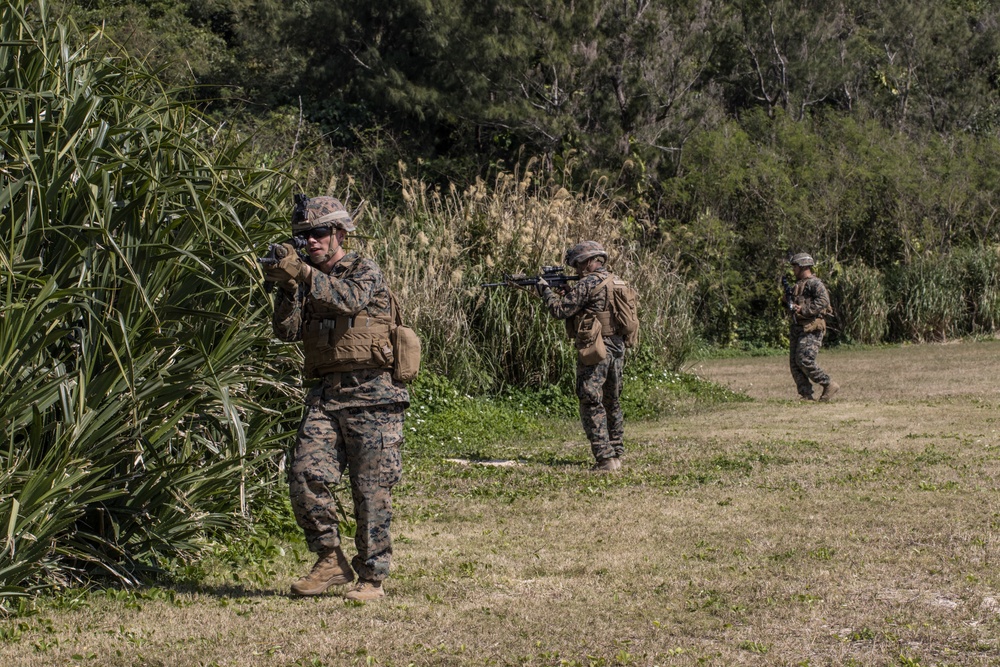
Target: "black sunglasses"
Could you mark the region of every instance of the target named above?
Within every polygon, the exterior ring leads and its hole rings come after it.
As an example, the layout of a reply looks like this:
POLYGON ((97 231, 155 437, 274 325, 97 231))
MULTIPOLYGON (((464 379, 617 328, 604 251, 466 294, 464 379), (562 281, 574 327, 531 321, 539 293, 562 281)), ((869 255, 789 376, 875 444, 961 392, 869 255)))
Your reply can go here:
POLYGON ((324 239, 332 234, 332 229, 328 227, 318 227, 320 228, 315 228, 304 231, 300 234, 304 239, 313 238, 320 240, 324 239))

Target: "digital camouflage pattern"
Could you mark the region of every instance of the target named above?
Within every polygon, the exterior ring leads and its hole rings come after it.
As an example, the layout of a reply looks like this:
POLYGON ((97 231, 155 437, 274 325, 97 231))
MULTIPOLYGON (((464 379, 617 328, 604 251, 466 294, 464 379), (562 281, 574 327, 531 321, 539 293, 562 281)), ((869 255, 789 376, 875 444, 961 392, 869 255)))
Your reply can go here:
MULTIPOLYGON (((307 394, 305 410, 289 465, 290 496, 296 520, 305 533, 310 551, 321 552, 340 544, 339 517, 332 489, 339 483, 346 467, 350 478, 357 531, 355 542, 358 553, 352 564, 361 578, 379 582, 388 575, 392 548, 389 531, 392 517, 391 491, 401 475, 401 448, 403 444, 403 413, 410 400, 405 385, 391 378, 391 369, 372 368, 326 375, 307 394)), ((309 284, 300 284, 292 294, 277 289, 272 324, 276 336, 285 341, 301 341, 303 324, 317 310, 351 316, 365 309, 373 316, 390 313, 389 292, 378 264, 350 253, 335 264, 328 275, 315 269, 309 284)))
MULTIPOLYGON (((621 456, 624 452, 623 443, 623 419, 620 403, 625 346, 621 336, 604 336, 604 341, 608 356, 596 365, 586 366, 578 362, 576 390, 579 401, 581 422, 595 457, 598 461, 621 456)), ((607 289, 596 289, 610 274, 606 268, 602 267, 584 276, 565 296, 560 297, 547 287, 543 291, 543 300, 551 315, 558 319, 568 319, 584 312, 598 313, 607 310, 607 289)))
POLYGON ((604 337, 608 357, 594 365, 588 366, 577 361, 576 393, 580 401, 580 418, 586 436, 591 444, 592 453, 598 461, 623 456, 623 416, 620 404, 625 348, 624 342, 620 336, 604 337))
POLYGON ((322 383, 308 394, 305 416, 300 426, 289 472, 290 495, 295 518, 304 531, 309 550, 320 553, 341 545, 339 523, 341 519, 331 492, 341 481, 344 470, 348 469, 357 526, 355 541, 357 554, 352 561, 352 567, 362 580, 381 581, 388 576, 392 551, 390 532, 392 513, 391 491, 402 476, 401 448, 403 441, 403 405, 340 409, 337 403, 323 397, 325 387, 322 383))
POLYGON ((807 253, 797 253, 789 259, 789 263, 794 266, 807 267, 811 267, 815 265, 815 262, 813 257, 807 253))
POLYGON ((790 367, 799 395, 805 398, 813 398, 813 382, 824 386, 830 383, 830 376, 817 364, 817 356, 822 343, 824 332, 803 333, 800 326, 797 334, 794 326, 790 338, 790 367))
POLYGON ((794 302, 800 306, 799 312, 793 315, 789 336, 790 346, 789 362, 791 372, 800 396, 810 399, 813 395, 812 382, 825 386, 830 383, 830 376, 817 364, 817 357, 824 335, 824 330, 806 332, 806 328, 830 311, 830 299, 826 287, 818 277, 811 276, 796 282, 793 291, 794 302))
MULTIPOLYGON (((365 309, 372 316, 388 315, 391 311, 389 293, 381 270, 374 261, 360 257, 355 253, 348 253, 326 274, 317 270, 312 273, 311 285, 299 285, 294 293, 290 294, 282 290, 276 290, 274 315, 272 321, 274 333, 279 339, 290 342, 302 340, 302 323, 319 309, 343 315, 353 315, 365 309)), ((336 399, 342 408, 403 403, 408 404, 409 398, 404 383, 392 380, 390 369, 366 369, 339 374, 339 383, 330 400, 336 399)))

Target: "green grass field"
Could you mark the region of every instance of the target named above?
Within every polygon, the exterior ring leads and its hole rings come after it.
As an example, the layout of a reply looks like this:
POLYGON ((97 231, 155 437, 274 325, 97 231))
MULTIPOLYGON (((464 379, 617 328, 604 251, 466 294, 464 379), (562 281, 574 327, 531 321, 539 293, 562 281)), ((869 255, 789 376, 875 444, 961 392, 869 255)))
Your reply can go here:
POLYGON ((809 404, 798 402, 783 356, 698 361, 688 370, 748 396, 748 402, 686 396, 663 419, 627 423, 627 460, 623 475, 601 477, 588 473, 589 453, 578 425, 569 419, 493 425, 488 411, 466 415, 472 444, 458 436, 412 446, 397 495, 395 567, 384 600, 364 606, 345 605, 338 589, 318 599, 290 599, 287 586, 313 562, 299 540, 260 537, 244 555, 228 548, 191 567, 192 583, 135 590, 70 590, 23 607, 21 615, 0 622, 0 665, 241 665, 1000 665, 1000 341, 946 345, 824 351, 819 360, 843 387, 835 403, 809 404), (491 466, 448 459, 510 460, 511 465, 491 466))

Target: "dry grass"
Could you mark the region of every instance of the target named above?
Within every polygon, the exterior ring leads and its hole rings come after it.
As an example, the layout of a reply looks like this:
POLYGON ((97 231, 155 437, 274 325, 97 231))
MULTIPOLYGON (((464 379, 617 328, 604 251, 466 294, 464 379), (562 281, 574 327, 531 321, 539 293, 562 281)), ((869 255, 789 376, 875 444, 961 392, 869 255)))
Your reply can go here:
POLYGON ((467 665, 991 665, 1000 663, 1000 544, 998 390, 1000 342, 821 353, 821 361, 844 386, 837 403, 799 404, 783 357, 699 362, 697 372, 745 391, 757 400, 695 410, 658 423, 630 424, 626 474, 598 479, 585 472, 587 454, 574 424, 555 424, 552 435, 532 443, 506 443, 499 454, 530 461, 518 467, 476 467, 424 459, 409 462, 405 484, 398 495, 397 556, 388 599, 365 607, 346 606, 336 595, 294 601, 283 595, 294 574, 308 567, 307 556, 291 547, 264 586, 226 581, 194 591, 113 599, 97 593, 42 606, 40 615, 0 623, 0 664, 19 665, 467 665))

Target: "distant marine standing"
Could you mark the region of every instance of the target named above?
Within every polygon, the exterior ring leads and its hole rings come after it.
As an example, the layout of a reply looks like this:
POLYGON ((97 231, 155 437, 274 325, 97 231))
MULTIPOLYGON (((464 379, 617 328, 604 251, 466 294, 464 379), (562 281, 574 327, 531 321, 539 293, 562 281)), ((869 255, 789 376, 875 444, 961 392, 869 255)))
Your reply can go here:
POLYGON ((315 382, 306 395, 304 416, 299 428, 289 468, 290 497, 295 518, 303 530, 309 549, 319 555, 310 573, 292 584, 292 594, 304 596, 320 595, 333 585, 351 583, 356 571, 360 581, 345 595, 349 600, 366 601, 384 597, 382 582, 388 576, 392 551, 390 528, 392 513, 391 492, 402 472, 403 417, 410 400, 405 386, 392 376, 393 354, 390 337, 396 306, 379 265, 341 247, 347 234, 356 228, 350 215, 336 198, 298 196, 292 219, 293 234, 305 248, 309 261, 302 261, 291 243, 279 248, 279 257, 265 264, 265 276, 277 284, 273 318, 274 333, 284 341, 303 341, 306 381, 315 382), (339 484, 346 468, 349 474, 357 529, 355 540, 357 554, 350 563, 342 549, 336 498, 332 490, 339 484))
POLYGON ((791 373, 796 384, 798 393, 802 400, 814 401, 813 382, 823 387, 819 401, 829 401, 841 387, 817 364, 817 357, 826 329, 826 318, 833 313, 827 289, 821 280, 813 274, 812 268, 815 264, 813 257, 806 253, 797 253, 789 260, 794 272, 796 281, 792 289, 789 306, 791 322, 789 338, 790 346, 789 360, 791 373))
POLYGON ((602 245, 594 241, 585 241, 575 245, 566 252, 564 262, 581 276, 579 282, 563 296, 557 295, 543 278, 537 285, 538 292, 552 316, 567 321, 567 333, 576 343, 578 353, 576 384, 581 422, 596 461, 592 469, 596 472, 614 472, 619 470, 624 452, 624 426, 620 400, 626 342, 611 312, 613 281, 624 283, 606 268, 607 254, 602 245))

